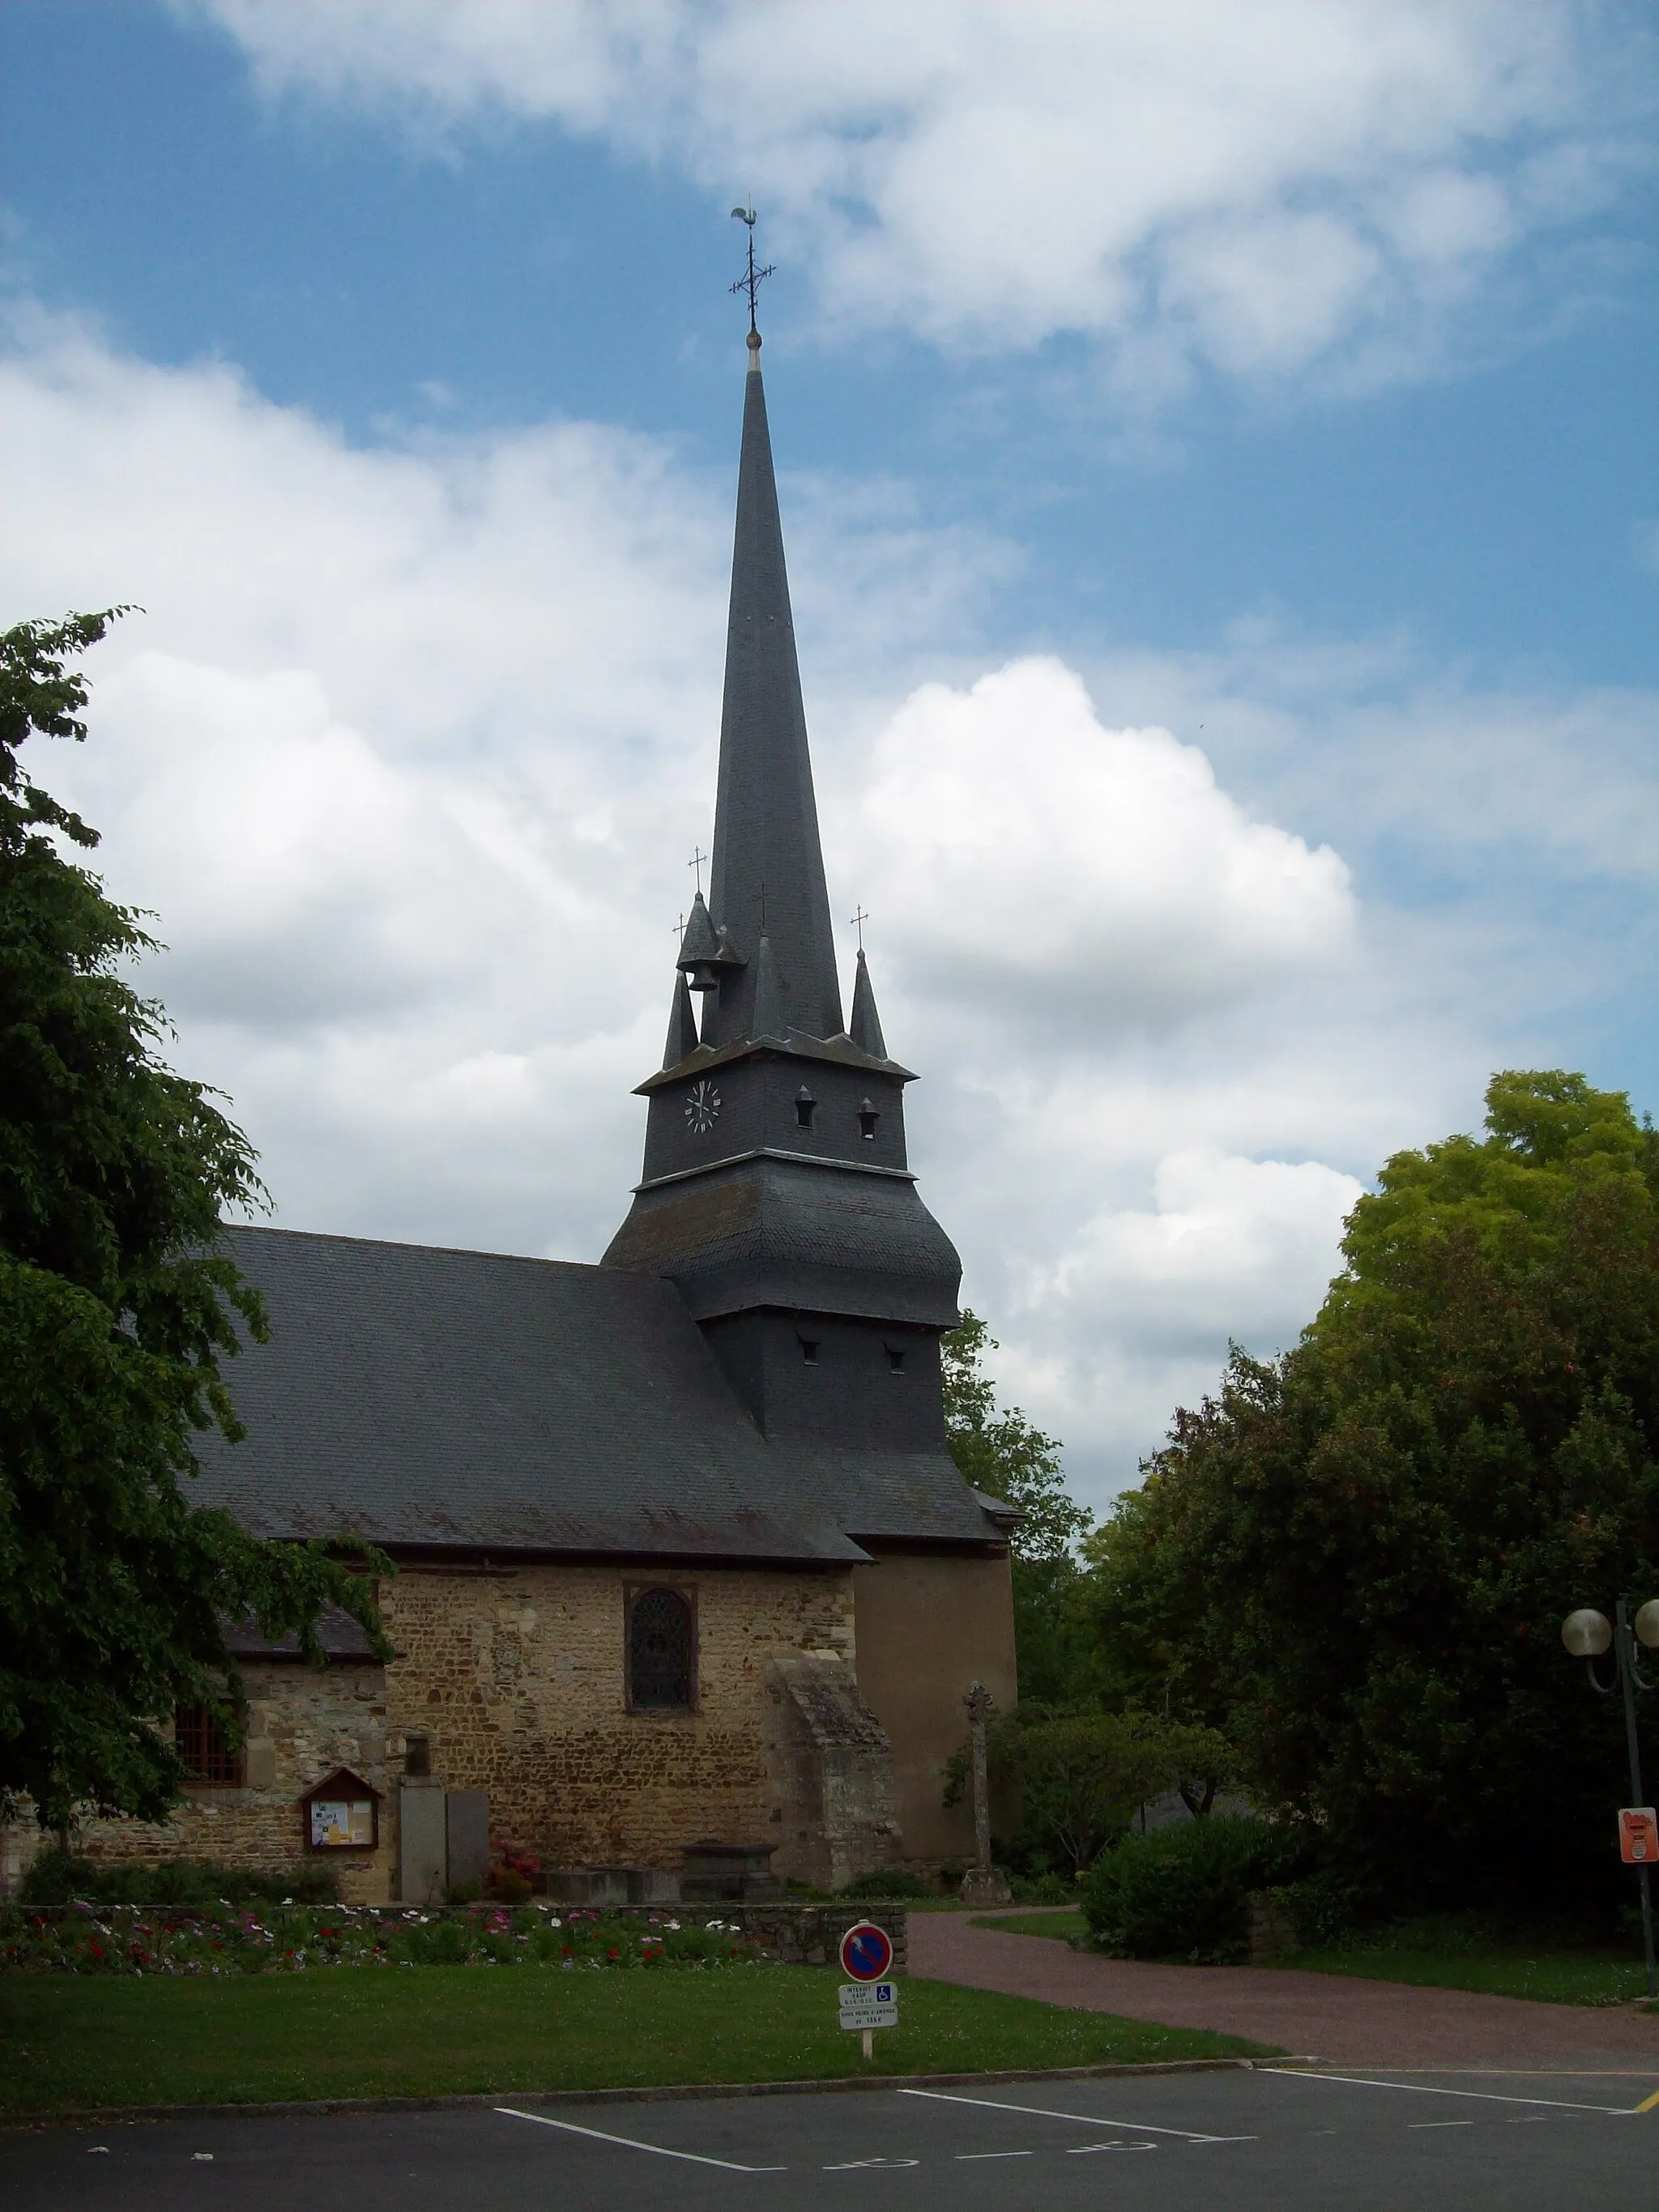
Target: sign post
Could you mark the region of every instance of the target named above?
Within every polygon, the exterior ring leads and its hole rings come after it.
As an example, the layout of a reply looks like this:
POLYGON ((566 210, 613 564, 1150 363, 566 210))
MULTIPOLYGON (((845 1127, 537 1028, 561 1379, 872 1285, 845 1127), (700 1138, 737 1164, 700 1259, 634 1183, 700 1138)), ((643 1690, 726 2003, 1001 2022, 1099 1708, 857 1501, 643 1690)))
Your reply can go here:
POLYGON ((840 1966, 849 1980, 838 1990, 840 2027, 861 2033, 861 2056, 867 2060, 873 2057, 873 2033, 877 2028, 897 2026, 897 1988, 890 1978, 895 1950, 887 1932, 873 1923, 863 1922, 848 1929, 840 1942, 840 1966))

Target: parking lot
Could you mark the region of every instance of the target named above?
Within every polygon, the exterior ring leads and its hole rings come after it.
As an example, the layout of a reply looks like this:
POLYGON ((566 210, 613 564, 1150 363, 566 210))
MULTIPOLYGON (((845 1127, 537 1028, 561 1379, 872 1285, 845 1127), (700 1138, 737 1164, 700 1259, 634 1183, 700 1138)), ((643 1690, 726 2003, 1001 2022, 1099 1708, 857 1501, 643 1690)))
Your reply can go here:
POLYGON ((893 2206, 901 2212, 970 2212, 980 2205, 1226 2207, 1462 2208, 1519 2212, 1604 2194, 1611 2203, 1650 2202, 1659 2135, 1659 2077, 1627 2075, 1397 2075, 1264 2068, 1248 2071, 842 2094, 538 2106, 532 2099, 424 2112, 210 2118, 50 2128, 0 2136, 0 2203, 20 2212, 173 2212, 181 2205, 212 2212, 365 2212, 365 2208, 488 2207, 488 2212, 541 2212, 548 2205, 651 2212, 668 2200, 696 2212, 745 2205, 893 2206))

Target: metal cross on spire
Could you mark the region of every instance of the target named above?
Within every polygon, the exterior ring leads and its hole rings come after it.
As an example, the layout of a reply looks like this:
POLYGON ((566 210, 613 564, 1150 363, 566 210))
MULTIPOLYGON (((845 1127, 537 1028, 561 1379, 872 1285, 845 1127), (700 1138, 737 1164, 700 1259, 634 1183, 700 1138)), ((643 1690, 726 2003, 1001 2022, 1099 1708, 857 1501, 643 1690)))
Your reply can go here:
POLYGON ((863 908, 860 902, 853 916, 849 918, 851 925, 854 927, 858 933, 858 945, 860 951, 863 951, 862 933, 862 927, 865 921, 871 918, 867 911, 863 908))
POLYGON ((693 866, 696 872, 696 886, 698 896, 701 896, 701 867, 708 859, 709 855, 694 846, 694 854, 686 865, 693 866))
POLYGON ((751 204, 732 208, 732 216, 745 222, 748 232, 746 270, 729 289, 733 295, 746 293, 750 312, 750 332, 757 331, 756 307, 757 289, 761 283, 775 272, 775 264, 757 267, 754 240, 754 230, 757 214, 751 204))

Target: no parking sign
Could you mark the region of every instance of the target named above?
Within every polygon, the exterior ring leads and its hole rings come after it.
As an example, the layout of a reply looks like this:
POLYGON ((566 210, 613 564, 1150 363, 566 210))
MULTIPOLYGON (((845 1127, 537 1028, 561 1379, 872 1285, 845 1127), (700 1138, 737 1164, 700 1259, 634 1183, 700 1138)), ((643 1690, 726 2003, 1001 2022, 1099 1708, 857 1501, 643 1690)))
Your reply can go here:
POLYGON ((840 1960, 842 1970, 851 1982, 877 1982, 890 1973, 894 1954, 892 1942, 886 1931, 872 1923, 858 1923, 846 1931, 840 1942, 840 1960))
POLYGON ((842 1937, 839 1953, 842 1969, 848 1978, 839 1992, 841 2027, 861 2033, 863 2055, 866 2059, 873 2054, 873 2029, 897 2026, 897 1994, 890 1978, 894 1954, 891 1939, 881 1927, 868 1922, 854 1924, 842 1937))

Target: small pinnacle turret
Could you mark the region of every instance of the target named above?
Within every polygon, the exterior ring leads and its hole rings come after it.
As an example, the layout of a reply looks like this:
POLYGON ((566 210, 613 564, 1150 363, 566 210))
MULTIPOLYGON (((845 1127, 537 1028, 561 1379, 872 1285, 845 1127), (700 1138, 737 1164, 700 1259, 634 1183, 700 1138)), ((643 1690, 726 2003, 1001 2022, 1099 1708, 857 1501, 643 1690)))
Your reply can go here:
POLYGON ((886 1060, 887 1054, 864 949, 860 945, 856 955, 856 976, 848 1035, 854 1045, 877 1060, 886 1060))
POLYGON ((755 964, 749 1036, 757 1042, 763 1040, 781 1044, 787 1042, 787 1023, 769 937, 762 933, 755 964))
POLYGON ((697 1049, 699 1042, 696 1017, 685 975, 677 976, 663 1063, 664 1069, 675 1067, 697 1049))

